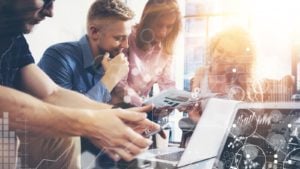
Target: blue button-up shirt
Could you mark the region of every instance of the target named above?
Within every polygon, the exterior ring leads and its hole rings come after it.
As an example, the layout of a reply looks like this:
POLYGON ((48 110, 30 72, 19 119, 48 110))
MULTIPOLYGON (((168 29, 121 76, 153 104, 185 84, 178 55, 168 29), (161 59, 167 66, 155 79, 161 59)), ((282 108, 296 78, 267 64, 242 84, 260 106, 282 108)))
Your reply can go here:
POLYGON ((78 41, 74 42, 69 42, 57 44, 50 47, 46 50, 38 65, 42 69, 59 85, 65 88, 80 92, 85 95, 94 100, 101 102, 108 102, 112 99, 110 93, 104 84, 100 81, 104 74, 104 70, 102 66, 101 66, 96 69, 95 68, 94 58, 86 35, 78 41))

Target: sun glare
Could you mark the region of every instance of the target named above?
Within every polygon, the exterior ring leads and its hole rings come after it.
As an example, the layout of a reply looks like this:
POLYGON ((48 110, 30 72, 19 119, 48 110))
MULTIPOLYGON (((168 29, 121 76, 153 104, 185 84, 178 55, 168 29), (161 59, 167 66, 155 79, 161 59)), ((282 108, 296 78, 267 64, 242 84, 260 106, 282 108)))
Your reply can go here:
POLYGON ((300 1, 296 0, 253 0, 250 8, 249 15, 253 23, 252 28, 251 28, 257 47, 258 63, 257 74, 261 77, 276 78, 280 78, 286 74, 290 74, 291 56, 292 46, 294 41, 296 40, 295 37, 298 31, 300 20, 297 19, 300 13, 300 1))
POLYGON ((300 19, 299 20, 300 12, 300 0, 226 0, 224 1, 232 5, 227 5, 227 10, 238 14, 243 17, 244 20, 249 20, 249 27, 257 47, 257 72, 258 78, 280 78, 285 75, 291 73, 290 68, 291 63, 292 47, 296 41, 298 44, 300 41, 300 19))

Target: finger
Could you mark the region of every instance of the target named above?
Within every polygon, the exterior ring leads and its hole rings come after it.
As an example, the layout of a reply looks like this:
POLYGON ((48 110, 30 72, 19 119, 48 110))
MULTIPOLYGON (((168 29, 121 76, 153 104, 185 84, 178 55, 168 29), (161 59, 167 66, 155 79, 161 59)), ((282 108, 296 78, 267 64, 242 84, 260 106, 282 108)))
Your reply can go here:
POLYGON ((104 55, 102 60, 101 63, 105 65, 109 62, 110 59, 109 56, 110 55, 107 51, 104 55))
POLYGON ((141 122, 139 123, 144 126, 146 126, 144 127, 152 131, 160 130, 160 125, 156 123, 149 120, 150 119, 146 119, 141 122))
POLYGON ((167 137, 165 132, 163 131, 165 130, 160 130, 160 132, 158 134, 164 139, 168 138, 167 137))
POLYGON ((160 125, 157 125, 159 124, 153 122, 148 119, 146 119, 137 123, 130 123, 126 125, 128 125, 135 131, 141 134, 145 132, 147 130, 149 132, 157 131, 160 130, 160 125))
POLYGON ((139 134, 130 128, 127 128, 127 135, 126 135, 128 140, 133 144, 142 149, 143 149, 151 145, 152 144, 152 140, 145 138, 140 134, 139 134))
POLYGON ((128 151, 121 148, 115 148, 114 150, 120 157, 126 161, 130 161, 133 160, 135 155, 132 154, 128 151))
POLYGON ((153 104, 148 104, 150 105, 146 105, 141 107, 137 107, 129 108, 128 110, 139 112, 149 112, 153 110, 154 106, 153 104))
POLYGON ((106 52, 103 57, 103 59, 108 60, 110 60, 110 56, 109 58, 110 54, 107 52, 106 52))
POLYGON ((120 53, 113 58, 114 60, 118 60, 123 61, 125 57, 124 54, 125 53, 120 52, 122 53, 120 53))
POLYGON ((125 145, 124 149, 134 155, 136 155, 142 152, 142 149, 138 147, 132 143, 131 142, 127 142, 125 145))
MULTIPOLYGON (((129 122, 136 122, 146 119, 147 115, 144 113, 137 112, 135 111, 131 111, 122 109, 118 109, 120 110, 116 112, 116 114, 121 120, 129 122)), ((115 110, 117 110, 116 108, 115 110)))
POLYGON ((109 149, 105 150, 105 152, 108 156, 109 154, 109 157, 113 159, 115 161, 119 161, 121 159, 120 155, 119 155, 114 151, 112 149, 109 149))

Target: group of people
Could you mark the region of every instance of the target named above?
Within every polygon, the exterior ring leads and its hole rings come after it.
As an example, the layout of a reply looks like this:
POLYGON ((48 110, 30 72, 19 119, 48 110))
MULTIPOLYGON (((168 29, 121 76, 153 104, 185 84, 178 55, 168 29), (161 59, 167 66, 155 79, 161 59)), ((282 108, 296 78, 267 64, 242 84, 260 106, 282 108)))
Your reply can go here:
MULTIPOLYGON (((130 73, 129 66, 134 60, 126 59, 125 54, 140 57, 136 53, 144 52, 144 58, 155 50, 157 63, 162 63, 163 69, 151 75, 149 82, 153 84, 167 73, 170 60, 171 48, 179 31, 180 17, 177 2, 173 0, 162 2, 153 0, 149 0, 145 8, 142 20, 148 20, 136 25, 137 32, 130 35, 130 41, 137 50, 128 50, 128 38, 130 31, 129 20, 133 18, 133 13, 125 4, 118 0, 96 0, 91 6, 88 14, 87 33, 77 42, 70 42, 54 45, 45 51, 44 55, 39 64, 40 68, 35 65, 27 42, 23 34, 30 33, 34 26, 46 18, 53 16, 53 0, 0 0, 0 37, 0 84, 0 112, 9 112, 10 130, 24 129, 26 133, 17 133, 18 149, 20 154, 26 154, 19 159, 26 166, 32 168, 38 167, 43 168, 80 168, 78 141, 78 136, 85 138, 101 149, 116 161, 122 158, 128 161, 132 159, 151 145, 152 141, 141 134, 146 130, 159 130, 159 125, 148 120, 145 113, 151 111, 152 105, 127 109, 116 108, 111 105, 112 99, 111 93, 114 88, 121 80, 130 79, 130 75, 136 78, 135 73, 130 73), (160 11, 167 11, 154 17, 151 15, 160 11), (56 159, 55 162, 44 161, 44 159, 56 159), (25 119, 26 123, 17 120, 19 118, 25 119), (173 29, 174 24, 177 28, 173 29), (153 77, 157 78, 151 81, 153 77), (143 42, 142 46, 139 42, 143 42)), ((145 64, 146 60, 139 60, 145 64)))
MULTIPOLYGON (((40 167, 45 168, 80 168, 80 147, 98 153, 97 147, 103 151, 111 158, 116 161, 123 159, 129 161, 150 146, 153 141, 142 136, 145 131, 158 130, 160 126, 146 118, 148 112, 152 110, 151 105, 143 106, 143 98, 147 96, 156 82, 162 90, 176 86, 172 76, 172 62, 173 48, 181 27, 181 14, 176 0, 148 0, 139 23, 133 26, 129 22, 134 16, 134 12, 120 0, 95 0, 91 6, 87 15, 87 32, 79 41, 59 43, 46 49, 37 67, 32 56, 27 42, 23 34, 30 33, 35 25, 47 17, 53 17, 53 0, 0 0, 0 112, 9 112, 10 124, 10 130, 26 129, 30 134, 17 133, 20 143, 18 147, 20 154, 24 153, 29 154, 20 160, 30 168, 40 167), (123 102, 137 107, 126 109, 119 108, 115 105, 123 102), (20 117, 25 118, 27 126, 15 119, 20 117), (57 159, 56 162, 47 162, 39 163, 44 159, 57 159), (82 146, 78 137, 82 138, 82 146)), ((193 79, 191 91, 204 92, 228 93, 227 98, 251 101, 261 99, 258 93, 260 87, 254 86, 252 74, 255 63, 255 57, 254 48, 246 31, 239 28, 233 28, 219 34, 211 41, 206 60, 206 66, 199 68, 193 79)), ((191 119, 197 121, 200 117, 205 104, 197 104, 188 111, 191 119)))
MULTIPOLYGON (((90 7, 87 17, 87 34, 82 37, 79 41, 73 42, 68 42, 56 44, 46 49, 38 65, 55 83, 62 87, 79 92, 96 101, 116 105, 123 103, 129 104, 133 106, 141 106, 143 101, 142 97, 147 96, 151 89, 154 83, 158 82, 162 90, 171 87, 175 87, 175 83, 171 78, 172 47, 179 32, 181 22, 178 4, 176 1, 161 1, 149 0, 145 7, 140 23, 134 26, 132 32, 130 22, 134 15, 133 11, 120 1, 97 0, 90 7), (153 69, 160 69, 154 72, 153 69)), ((94 156, 98 155, 100 150, 93 146, 88 139, 82 137, 81 142, 82 152, 87 151, 91 152, 94 156)), ((99 157, 100 163, 109 160, 103 155, 99 157)))

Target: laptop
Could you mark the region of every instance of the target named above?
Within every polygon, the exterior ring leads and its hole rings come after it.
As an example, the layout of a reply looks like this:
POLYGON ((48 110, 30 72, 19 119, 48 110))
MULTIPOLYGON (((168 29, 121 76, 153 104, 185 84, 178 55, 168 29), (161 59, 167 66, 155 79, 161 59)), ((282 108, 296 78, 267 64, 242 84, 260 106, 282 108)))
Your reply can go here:
POLYGON ((300 102, 284 102, 286 103, 277 102, 275 103, 242 103, 238 105, 236 114, 235 115, 222 144, 215 162, 214 168, 231 169, 241 169, 271 168, 273 169, 278 168, 293 169, 300 168, 300 102))
MULTIPOLYGON (((133 168, 155 168, 160 169, 183 168, 193 164, 198 163, 202 161, 210 161, 211 165, 215 162, 211 160, 217 157, 219 150, 221 144, 224 139, 226 132, 236 108, 237 104, 241 102, 238 101, 228 100, 214 98, 208 99, 208 101, 205 109, 199 121, 187 146, 186 145, 186 149, 174 147, 170 147, 162 149, 155 149, 149 150, 142 154, 137 157, 137 165, 133 168)), ((202 163, 203 164, 206 166, 207 164, 202 163)))

